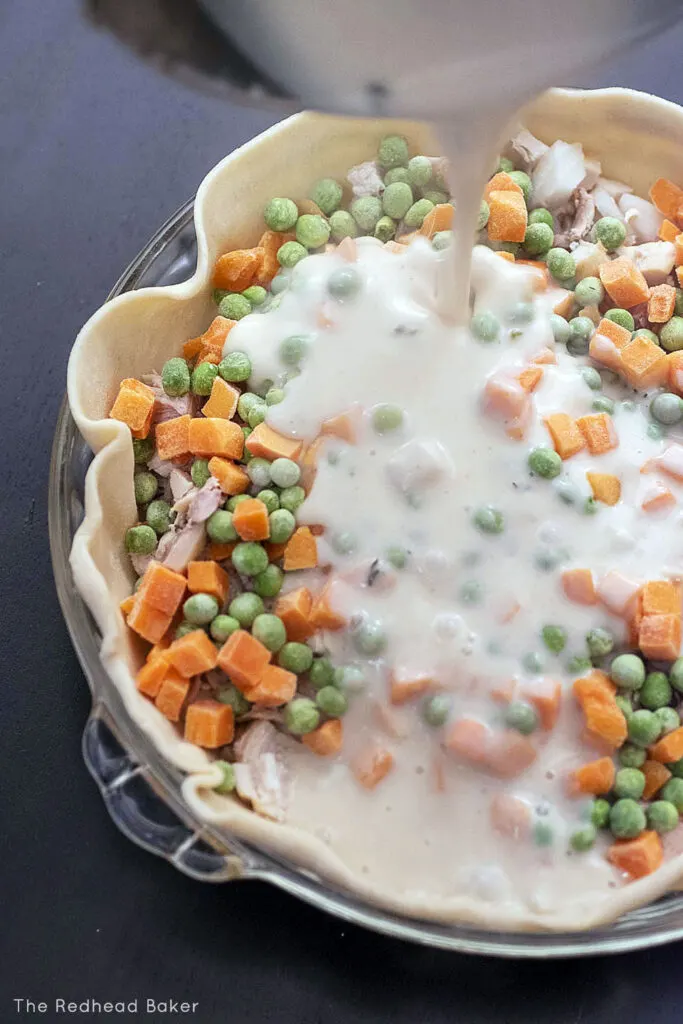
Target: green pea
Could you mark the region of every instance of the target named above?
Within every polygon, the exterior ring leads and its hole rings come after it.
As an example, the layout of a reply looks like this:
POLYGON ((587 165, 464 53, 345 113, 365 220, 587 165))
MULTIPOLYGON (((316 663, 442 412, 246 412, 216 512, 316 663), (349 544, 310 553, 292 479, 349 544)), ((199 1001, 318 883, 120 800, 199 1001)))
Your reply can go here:
POLYGON ((554 224, 553 217, 549 210, 542 208, 538 208, 529 212, 528 219, 528 224, 544 224, 553 229, 554 224))
POLYGON ((573 318, 569 321, 570 335, 566 344, 567 350, 570 354, 576 356, 588 354, 590 338, 596 328, 591 319, 584 316, 578 316, 573 318))
POLYGON ((236 293, 231 293, 224 296, 218 306, 218 310, 219 314, 229 319, 237 321, 251 313, 251 305, 248 300, 244 295, 236 293))
POLYGON ((618 798, 627 798, 635 800, 639 800, 642 796, 645 785, 645 777, 643 773, 636 768, 625 767, 617 771, 613 788, 614 795, 618 798))
POLYGON ((408 171, 407 167, 395 167, 388 170, 384 177, 384 184, 387 186, 398 181, 410 184, 408 171))
POLYGON ((569 280, 573 278, 576 272, 576 266, 574 258, 569 252, 561 248, 550 248, 547 254, 546 260, 549 272, 555 279, 561 282, 569 280))
POLYGON ((446 230, 435 233, 432 239, 432 245, 435 250, 442 251, 450 247, 453 241, 453 232, 449 230, 446 230))
POLYGON ((534 674, 538 674, 542 672, 544 667, 544 662, 540 655, 536 652, 529 652, 522 657, 522 667, 528 672, 534 674))
POLYGON ((155 449, 154 440, 152 437, 141 439, 132 439, 132 445, 135 465, 145 464, 151 459, 154 454, 155 449))
POLYGON ((566 552, 561 549, 544 548, 534 554, 534 565, 540 570, 544 572, 549 572, 555 570, 567 557, 566 552))
POLYGON ((385 557, 390 564, 397 570, 402 570, 406 566, 408 559, 408 553, 404 548, 397 546, 392 546, 387 549, 385 557))
POLYGON ((513 700, 506 707, 504 716, 505 724, 509 727, 519 732, 524 735, 529 735, 537 729, 539 724, 539 720, 538 715, 532 705, 520 700, 513 700))
POLYGON ((565 648, 567 640, 567 632, 563 627, 549 624, 544 626, 541 631, 542 639, 545 645, 552 653, 557 654, 561 653, 565 648))
POLYGON ((211 477, 207 459, 199 458, 193 461, 190 472, 192 481, 196 488, 202 488, 211 477))
POLYGON ((431 161, 426 156, 418 155, 409 160, 407 167, 407 180, 413 187, 421 189, 426 187, 431 181, 433 177, 433 169, 431 161))
POLYGON ((571 329, 567 320, 558 314, 551 314, 550 321, 552 331, 554 340, 559 344, 567 344, 571 336, 571 329))
POLYGON ((215 760, 214 765, 221 771, 221 779, 219 783, 214 786, 215 792, 222 794, 227 794, 233 791, 236 786, 236 779, 235 768, 231 763, 221 760, 215 760))
POLYGON ((612 807, 610 813, 610 828, 616 839, 634 839, 646 828, 646 817, 642 809, 634 799, 619 799, 612 807))
POLYGON ((576 852, 585 852, 591 849, 595 843, 597 836, 595 825, 589 824, 573 832, 570 838, 570 846, 576 852))
POLYGON ((294 514, 303 503, 306 495, 304 489, 300 486, 291 486, 283 489, 280 494, 280 507, 294 514))
POLYGON ((683 658, 678 658, 672 665, 669 671, 669 679, 673 688, 679 692, 683 692, 683 658))
POLYGON ((234 512, 235 508, 242 502, 250 499, 250 495, 242 493, 244 494, 233 495, 228 501, 226 507, 229 512, 234 512))
POLYGON ((603 412, 612 415, 615 410, 615 404, 613 400, 603 395, 601 395, 593 400, 591 408, 596 412, 603 412))
POLYGON ((646 812, 649 827, 659 834, 664 834, 669 832, 676 828, 679 823, 679 812, 676 806, 671 802, 664 800, 657 800, 649 805, 646 812))
POLYGON ((571 675, 581 675, 592 669, 592 663, 590 659, 583 655, 573 655, 568 661, 566 666, 567 672, 571 675))
POLYGON ((619 750, 617 754, 620 763, 624 768, 635 769, 642 767, 647 757, 646 751, 641 747, 633 745, 635 744, 625 743, 619 750))
POLYGON ((208 624, 218 615, 219 607, 217 600, 211 595, 204 593, 195 593, 185 601, 183 607, 184 619, 196 626, 203 626, 208 624))
POLYGON ((659 336, 659 340, 662 348, 668 352, 677 351, 683 349, 683 317, 679 316, 673 316, 661 329, 659 336))
POLYGON ((277 232, 286 232, 293 228, 298 218, 298 210, 296 205, 290 198, 273 198, 267 204, 264 210, 264 220, 268 228, 277 232))
POLYGON ((132 554, 149 555, 155 551, 157 544, 157 536, 153 528, 145 524, 127 529, 125 537, 125 545, 128 552, 132 554))
POLYGON ((654 743, 659 737, 661 732, 661 725, 652 711, 641 709, 634 712, 627 719, 628 736, 633 744, 643 747, 648 747, 654 743))
POLYGON ((387 640, 385 632, 382 626, 378 621, 366 619, 359 624, 352 632, 352 640, 358 653, 371 658, 379 657, 386 648, 387 640))
POLYGON ((409 184, 396 182, 386 187, 382 199, 382 206, 385 214, 392 218, 395 222, 403 219, 414 202, 413 192, 409 184))
POLYGON ((683 401, 679 396, 672 393, 664 392, 654 397, 650 404, 650 413, 657 422, 664 425, 674 425, 680 422, 683 417, 683 401))
POLYGON ((641 688, 645 681, 646 672, 644 663, 637 655, 629 654, 623 654, 617 656, 612 662, 610 669, 610 676, 612 680, 618 687, 628 690, 636 690, 641 688))
POLYGON ((334 717, 340 717, 344 715, 348 709, 348 702, 346 697, 339 689, 332 685, 321 687, 316 696, 316 704, 325 714, 334 717))
POLYGON ((666 436, 666 431, 659 423, 648 423, 646 430, 646 435, 653 440, 659 440, 666 436))
POLYGON ((511 323, 516 324, 526 324, 531 322, 534 317, 534 310, 533 305, 529 302, 517 302, 511 310, 509 318, 511 323))
POLYGON ((237 409, 239 416, 247 422, 249 414, 253 407, 261 401, 261 400, 257 394, 248 391, 241 394, 238 403, 237 409))
POLYGON ((263 572, 269 564, 268 556, 264 548, 259 543, 251 542, 243 542, 237 544, 232 553, 231 558, 234 568, 242 575, 251 577, 256 576, 263 572))
POLYGON ((142 471, 135 474, 134 479, 134 489, 136 504, 141 505, 146 504, 152 500, 156 494, 158 489, 158 481, 152 472, 142 471))
POLYGON ((247 473, 252 483, 260 489, 266 488, 271 482, 271 476, 270 471, 271 463, 267 460, 259 457, 255 457, 250 460, 247 466, 247 473))
POLYGON ((242 294, 249 302, 252 307, 261 305, 267 300, 268 292, 262 286, 256 285, 252 285, 245 289, 242 294))
POLYGON ((639 694, 640 706, 653 711, 664 707, 670 703, 672 696, 672 688, 665 673, 658 671, 648 673, 639 694))
POLYGON ((409 152, 408 143, 405 137, 397 135, 390 135, 383 138, 379 144, 378 153, 378 163, 384 168, 388 170, 408 163, 409 157, 409 152))
POLYGON ((519 170, 514 170, 509 172, 511 178, 522 190, 525 202, 528 205, 531 196, 532 188, 532 183, 531 179, 527 173, 519 170))
POLYGON ((470 323, 470 328, 474 337, 480 341, 491 342, 497 340, 500 333, 500 323, 493 313, 488 312, 473 314, 470 323))
POLYGON ((179 639, 188 634, 197 631, 198 626, 186 621, 182 621, 175 630, 174 639, 179 639))
POLYGON ((545 479, 553 479, 559 475, 562 469, 562 460, 558 453, 552 449, 543 447, 532 449, 528 457, 528 463, 529 467, 533 473, 545 479))
POLYGON ((655 716, 660 724, 661 734, 662 736, 680 727, 681 723, 679 713, 673 708, 664 706, 655 710, 655 716))
POLYGON ((683 778, 677 776, 667 781, 660 793, 661 799, 672 803, 679 813, 683 813, 683 778))
POLYGON ((310 647, 303 643, 295 642, 286 642, 280 650, 278 656, 278 662, 281 667, 298 675, 306 673, 311 669, 313 662, 313 653, 310 647))
POLYGON ((253 578, 253 582, 254 592, 259 596, 266 599, 275 597, 281 589, 284 577, 284 573, 281 568, 273 564, 269 564, 264 571, 253 578))
POLYGON ((384 213, 381 200, 372 196, 363 196, 353 200, 350 205, 350 212, 358 226, 363 231, 369 233, 373 232, 379 219, 384 213))
POLYGON ((237 540, 238 536, 233 524, 232 512, 220 509, 210 516, 206 523, 208 537, 212 541, 219 544, 230 543, 237 540))
POLYGON ((325 657, 319 657, 314 659, 309 672, 309 680, 312 686, 317 690, 321 690, 324 688, 332 688, 335 684, 335 670, 329 658, 325 657))
POLYGON ((537 821, 534 825, 532 834, 535 844, 543 849, 553 845, 554 839, 554 832, 552 826, 547 822, 541 821, 537 821))
POLYGON ((342 210, 337 210, 331 215, 329 223, 332 237, 335 241, 339 242, 348 237, 355 238, 358 234, 358 227, 353 217, 348 211, 342 210))
POLYGON ((524 242, 524 246, 528 254, 532 256, 537 256, 542 255, 549 251, 553 244, 554 236, 553 227, 544 222, 535 221, 537 222, 529 222, 525 235, 524 242))
POLYGON ((274 387, 270 387, 266 393, 265 398, 266 405, 269 406, 279 404, 285 399, 285 392, 282 388, 274 387))
POLYGON ((607 251, 613 251, 623 244, 626 236, 626 227, 624 223, 616 218, 612 217, 602 217, 596 223, 593 230, 595 239, 601 243, 607 251))
POLYGON ((403 420, 403 411, 397 406, 389 404, 381 404, 374 407, 372 414, 372 424, 375 431, 380 434, 391 432, 401 427, 403 420))
POLYGON ((171 397, 178 397, 187 394, 190 388, 190 372, 186 361, 179 357, 173 357, 164 364, 161 375, 163 391, 171 397))
POLYGON ((234 383, 238 383, 246 381, 252 373, 251 361, 245 352, 234 351, 227 354, 218 366, 218 371, 221 377, 228 382, 234 383))
POLYGON ((258 500, 260 500, 266 507, 269 514, 279 508, 279 497, 275 491, 268 489, 263 489, 258 492, 256 496, 258 500))
POLYGON ((295 226, 296 242, 310 250, 319 248, 326 244, 330 236, 330 227, 328 221, 323 217, 317 214, 303 214, 298 219, 295 226))
POLYGON ((169 504, 162 500, 154 500, 148 506, 146 512, 146 522, 155 532, 159 537, 169 530, 171 525, 171 508, 169 504))
POLYGON ((603 628, 599 627, 589 631, 586 637, 586 641, 589 652, 592 658, 599 658, 603 657, 611 652, 614 646, 615 641, 611 632, 603 628))
POLYGON ((592 804, 590 816, 591 824, 597 829, 608 827, 611 808, 610 802, 602 798, 596 798, 592 804))
POLYGON ((496 173, 505 173, 510 174, 514 169, 514 165, 512 161, 508 158, 501 156, 499 159, 495 174, 496 173))
POLYGON ((633 714, 633 706, 630 695, 622 693, 616 695, 614 699, 617 706, 624 716, 627 719, 633 714))
POLYGON ((265 421, 267 408, 265 401, 259 398, 257 402, 253 404, 249 412, 247 420, 250 428, 253 429, 257 426, 265 421))
MULTIPOLYGON (((677 761, 669 763, 666 765, 669 770, 675 778, 683 779, 683 758, 677 761)), ((658 715, 659 711, 654 714, 658 715)))
POLYGON ((343 194, 343 190, 340 184, 335 180, 331 178, 323 178, 316 182, 310 191, 309 196, 325 215, 329 217, 334 212, 340 207, 343 194))
POLYGON ((463 583, 459 590, 459 598, 462 603, 469 605, 479 604, 482 600, 484 591, 481 582, 474 580, 468 580, 463 583))
POLYGON ((335 670, 335 685, 347 693, 356 693, 361 691, 365 686, 365 675, 362 669, 358 665, 341 666, 335 670))
POLYGON ((483 230, 486 226, 488 222, 490 214, 490 207, 486 200, 482 199, 480 203, 480 206, 477 223, 477 231, 483 230))
POLYGON ((212 638, 219 643, 224 643, 234 632, 240 628, 240 624, 238 620, 231 615, 219 614, 211 621, 209 629, 212 638))
POLYGON ((581 374, 585 382, 590 389, 594 391, 599 391, 602 387, 602 379, 598 371, 593 367, 586 366, 581 368, 581 374))
POLYGON ((406 226, 415 229, 420 228, 425 218, 434 208, 435 204, 426 198, 422 198, 413 203, 405 215, 404 222, 406 226))
POLYGON ((269 650, 274 653, 281 649, 287 639, 285 627, 280 618, 274 614, 262 613, 255 618, 252 624, 252 635, 264 645, 269 650))
POLYGON ((499 534, 503 532, 504 528, 504 520, 502 512, 490 504, 481 507, 475 511, 472 521, 475 526, 482 532, 488 534, 499 534))
POLYGON ((294 267, 309 254, 307 248, 298 241, 290 240, 281 245, 278 249, 276 255, 277 260, 280 265, 285 268, 290 269, 294 267))
POLYGON ((231 602, 228 609, 230 617, 235 618, 242 628, 250 628, 257 616, 263 614, 264 610, 264 603, 260 596, 255 593, 246 591, 236 596, 231 602))
POLYGON ((277 486, 283 488, 292 487, 298 483, 301 475, 299 466, 293 461, 287 458, 277 458, 271 464, 270 469, 272 482, 277 486))
POLYGON ((427 725, 433 728, 438 728, 444 725, 448 720, 452 705, 452 700, 450 696, 446 694, 436 694, 425 699, 422 705, 421 710, 422 718, 427 725))
POLYGON ((291 537, 294 532, 296 524, 294 516, 288 510, 280 508, 276 510, 269 515, 270 532, 270 538, 273 543, 279 544, 284 543, 291 537))
POLYGON ((296 698, 285 706, 284 722, 287 729, 294 735, 304 735, 313 731, 320 723, 320 714, 314 702, 307 698, 296 698))
POLYGON ((597 306, 603 301, 605 293, 603 285, 598 277, 586 277, 577 283, 574 292, 574 296, 577 303, 582 307, 591 306, 597 306))
POLYGON ((310 337, 306 335, 296 334, 288 337, 283 340, 279 347, 279 355, 281 360, 286 366, 293 367, 298 367, 306 355, 310 346, 310 337))
POLYGON ((230 294, 230 290, 226 289, 214 288, 212 292, 212 297, 215 304, 219 305, 221 301, 226 295, 230 294))
POLYGON ((612 308, 605 313, 605 318, 630 331, 634 331, 635 323, 633 316, 628 310, 620 308, 612 308))

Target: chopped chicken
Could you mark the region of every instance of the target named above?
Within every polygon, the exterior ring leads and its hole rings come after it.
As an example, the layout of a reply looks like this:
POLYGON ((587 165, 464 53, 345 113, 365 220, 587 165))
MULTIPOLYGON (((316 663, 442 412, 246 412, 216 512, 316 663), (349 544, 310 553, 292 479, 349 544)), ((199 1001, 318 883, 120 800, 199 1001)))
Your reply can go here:
POLYGON ((533 169, 549 148, 546 144, 542 142, 526 129, 521 128, 514 136, 505 148, 504 155, 513 160, 515 164, 527 172, 533 169))
POLYGON ((143 576, 150 563, 155 557, 152 555, 144 555, 132 553, 130 555, 131 563, 135 571, 138 576, 143 576))
POLYGON ((176 572, 182 572, 187 566, 189 562, 195 560, 201 552, 206 542, 205 528, 203 523, 189 523, 179 526, 176 521, 172 526, 160 539, 155 555, 164 565, 176 572))
POLYGON ((404 495, 409 496, 435 484, 446 474, 453 474, 453 466, 448 452, 440 442, 430 439, 409 441, 397 449, 387 464, 387 473, 392 484, 404 495))
POLYGON ((626 246, 619 250, 619 255, 629 258, 641 272, 650 286, 665 283, 672 272, 675 264, 675 247, 673 243, 664 241, 653 241, 634 246, 626 246))
POLYGON ((194 487, 192 480, 189 474, 176 468, 172 468, 170 475, 170 484, 171 494, 174 502, 178 501, 194 487))
POLYGON ((609 257, 603 246, 599 243, 595 243, 587 241, 581 241, 572 251, 576 266, 576 274, 577 280, 581 280, 586 277, 597 276, 599 268, 602 264, 609 262, 609 257))
POLYGON ((554 246, 568 247, 573 243, 586 239, 593 225, 595 217, 595 204, 592 196, 582 187, 578 187, 572 195, 569 206, 569 211, 558 216, 560 231, 555 233, 554 246))
POLYGON ((225 497, 216 478, 211 477, 192 497, 189 507, 188 522, 193 523, 204 523, 221 505, 225 499, 225 497))
POLYGON ((534 205, 554 210, 565 205, 572 194, 579 186, 586 176, 586 165, 583 155, 582 147, 578 144, 569 144, 562 141, 556 141, 539 160, 532 174, 534 205))
POLYGON ((599 185, 593 189, 592 194, 598 214, 602 217, 612 217, 624 222, 624 215, 617 202, 609 192, 599 185))
POLYGON ((599 161, 593 158, 585 158, 586 170, 586 174, 580 186, 589 192, 593 190, 600 178, 601 172, 601 165, 599 161))
POLYGON ((373 161, 367 161, 351 168, 347 174, 347 180, 351 186, 354 197, 379 196, 383 193, 385 186, 377 164, 373 161))
POLYGON ((658 238, 659 230, 665 218, 652 203, 637 196, 624 193, 618 200, 618 205, 628 227, 633 234, 636 243, 655 242, 658 238))
POLYGON ((277 730, 270 722, 261 720, 251 724, 237 741, 235 745, 235 753, 240 760, 234 764, 237 793, 241 798, 250 802, 256 811, 274 820, 280 821, 284 819, 286 799, 286 778, 285 769, 279 754, 278 744, 279 738, 277 730))

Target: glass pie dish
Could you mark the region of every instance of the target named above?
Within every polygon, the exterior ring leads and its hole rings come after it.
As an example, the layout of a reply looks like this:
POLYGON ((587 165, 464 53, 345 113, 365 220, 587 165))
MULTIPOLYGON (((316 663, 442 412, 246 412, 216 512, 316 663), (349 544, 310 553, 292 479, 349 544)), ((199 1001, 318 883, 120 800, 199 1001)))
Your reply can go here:
MULTIPOLYGON (((266 880, 342 918, 391 935, 442 948, 474 953, 516 957, 552 957, 622 951, 667 942, 683 936, 683 896, 673 894, 623 917, 613 925, 578 933, 534 933, 494 932, 461 925, 446 925, 389 912, 252 843, 239 839, 226 828, 208 824, 192 813, 181 795, 182 772, 164 759, 145 732, 127 714, 122 698, 99 659, 101 636, 86 604, 75 587, 69 564, 70 545, 83 517, 86 472, 93 455, 80 435, 65 401, 59 417, 52 455, 49 507, 51 548, 59 598, 77 654, 93 694, 93 709, 85 729, 83 744, 85 761, 117 826, 136 843, 168 860, 194 879, 219 882, 240 879, 266 880)), ((197 251, 192 202, 188 202, 166 223, 120 278, 109 298, 144 287, 166 286, 186 281, 193 273, 197 251)))

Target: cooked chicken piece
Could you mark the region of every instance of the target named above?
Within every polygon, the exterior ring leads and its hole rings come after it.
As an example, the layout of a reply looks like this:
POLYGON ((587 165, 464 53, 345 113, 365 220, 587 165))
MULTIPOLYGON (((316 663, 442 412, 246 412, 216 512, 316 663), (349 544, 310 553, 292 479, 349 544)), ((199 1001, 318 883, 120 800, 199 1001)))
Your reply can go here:
POLYGON ((629 258, 641 272, 650 286, 665 283, 673 270, 675 262, 675 247, 673 243, 664 241, 655 241, 633 246, 625 246, 618 251, 619 255, 629 258))
POLYGON ((242 799, 249 801, 257 812, 277 821, 284 820, 286 804, 286 772, 279 748, 280 739, 277 731, 269 721, 261 720, 250 725, 235 744, 235 752, 239 760, 234 764, 237 793, 242 799))
POLYGON ((347 180, 351 186, 354 197, 373 196, 379 196, 383 193, 385 186, 377 164, 373 161, 367 161, 351 168, 347 174, 347 180))
POLYGON ((532 174, 534 205, 555 210, 565 205, 572 194, 579 186, 586 176, 586 165, 583 155, 582 147, 578 144, 569 144, 558 139, 543 155, 538 162, 532 174))

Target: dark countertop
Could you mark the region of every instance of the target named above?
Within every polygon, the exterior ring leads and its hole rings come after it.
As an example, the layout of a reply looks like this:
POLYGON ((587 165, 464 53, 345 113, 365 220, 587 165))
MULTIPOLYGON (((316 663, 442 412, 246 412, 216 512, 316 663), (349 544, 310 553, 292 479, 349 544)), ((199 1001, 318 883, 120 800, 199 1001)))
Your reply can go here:
MULTIPOLYGON (((128 842, 114 827, 80 758, 80 736, 90 703, 86 686, 63 625, 52 582, 48 551, 46 503, 48 461, 56 413, 64 391, 66 360, 75 333, 148 237, 195 189, 207 170, 223 155, 270 124, 273 116, 193 94, 139 63, 116 43, 83 22, 77 0, 4 0, 0 9, 0 149, 4 198, 0 211, 0 330, 4 355, 3 465, 0 531, 0 593, 3 616, 0 668, 3 690, 0 814, 4 836, 0 890, 0 1019, 17 1019, 13 997, 49 1001, 43 1020, 55 1020, 54 998, 111 1000, 163 998, 200 1002, 193 1019, 206 1024, 276 1021, 280 1024, 375 1021, 588 1024, 673 1022, 680 1018, 679 945, 651 952, 566 963, 511 963, 439 953, 389 940, 341 923, 257 882, 214 887, 195 883, 128 842)), ((682 101, 680 70, 683 29, 602 71, 601 82, 645 88, 682 101)))

